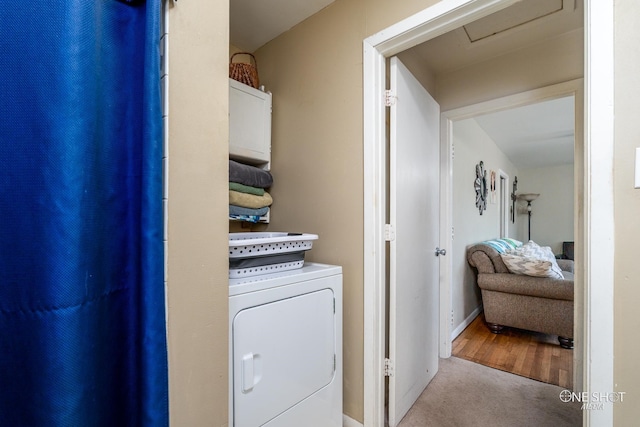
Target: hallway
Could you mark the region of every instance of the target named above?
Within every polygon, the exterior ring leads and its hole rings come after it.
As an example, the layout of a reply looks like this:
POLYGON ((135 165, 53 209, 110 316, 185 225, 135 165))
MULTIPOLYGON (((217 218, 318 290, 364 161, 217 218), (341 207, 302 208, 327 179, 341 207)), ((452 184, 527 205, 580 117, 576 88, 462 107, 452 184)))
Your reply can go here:
POLYGON ((503 427, 538 427, 542 426, 567 427, 582 425, 582 413, 579 403, 564 403, 559 398, 562 388, 487 367, 455 357, 441 359, 438 373, 401 422, 398 427, 476 427, 480 426, 503 427))

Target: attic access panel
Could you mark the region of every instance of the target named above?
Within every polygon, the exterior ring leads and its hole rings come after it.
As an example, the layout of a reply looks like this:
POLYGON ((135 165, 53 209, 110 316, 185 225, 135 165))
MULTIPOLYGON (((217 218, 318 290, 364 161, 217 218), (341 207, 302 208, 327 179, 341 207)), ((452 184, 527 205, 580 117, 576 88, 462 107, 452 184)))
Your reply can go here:
POLYGON ((466 35, 471 43, 476 42, 481 40, 528 23, 539 20, 564 10, 567 2, 573 4, 574 0, 525 0, 492 14, 463 26, 466 35))

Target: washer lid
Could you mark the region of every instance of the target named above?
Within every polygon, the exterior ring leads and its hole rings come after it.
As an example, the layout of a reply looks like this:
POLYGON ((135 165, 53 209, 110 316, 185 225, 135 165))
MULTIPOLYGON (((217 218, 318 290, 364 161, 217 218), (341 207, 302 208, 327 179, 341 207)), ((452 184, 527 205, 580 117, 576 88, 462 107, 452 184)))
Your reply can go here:
POLYGON ((290 285, 304 281, 342 274, 342 267, 316 263, 305 262, 303 267, 299 269, 261 275, 262 276, 252 276, 239 279, 229 279, 229 297, 256 291, 290 285))

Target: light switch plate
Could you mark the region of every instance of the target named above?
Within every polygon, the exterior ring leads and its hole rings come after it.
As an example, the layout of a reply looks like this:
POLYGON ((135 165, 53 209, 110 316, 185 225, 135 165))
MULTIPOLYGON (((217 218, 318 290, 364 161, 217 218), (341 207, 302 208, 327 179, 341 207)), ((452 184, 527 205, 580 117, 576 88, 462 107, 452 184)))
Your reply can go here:
POLYGON ((635 187, 636 189, 640 189, 640 147, 636 148, 635 159, 635 187))

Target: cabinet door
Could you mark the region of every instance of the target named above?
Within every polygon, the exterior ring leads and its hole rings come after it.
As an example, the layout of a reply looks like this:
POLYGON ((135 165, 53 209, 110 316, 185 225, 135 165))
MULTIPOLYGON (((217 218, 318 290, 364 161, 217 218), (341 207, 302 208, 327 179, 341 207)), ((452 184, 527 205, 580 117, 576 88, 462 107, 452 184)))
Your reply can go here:
POLYGON ((270 93, 260 91, 230 78, 229 109, 229 146, 230 156, 238 160, 253 164, 262 164, 270 162, 271 148, 271 117, 272 97, 270 93))
POLYGON ((329 288, 242 310, 233 318, 233 365, 234 423, 236 427, 246 427, 262 425, 286 411, 327 385, 333 380, 335 373, 335 329, 334 294, 329 288))

